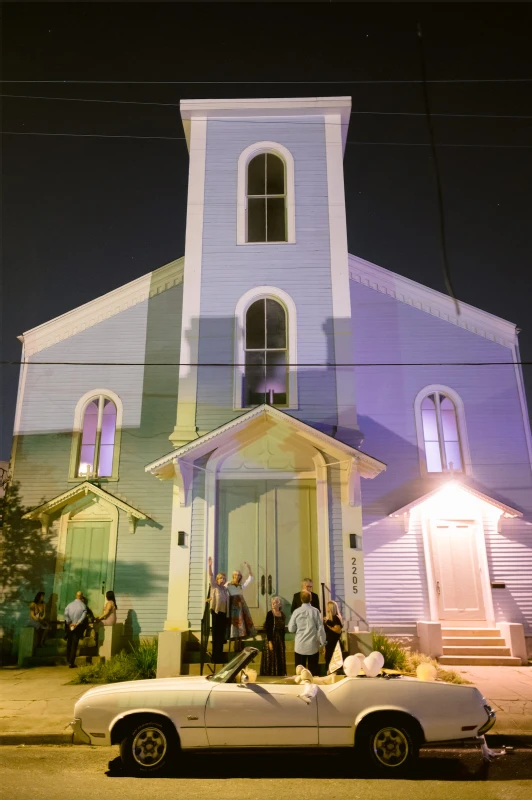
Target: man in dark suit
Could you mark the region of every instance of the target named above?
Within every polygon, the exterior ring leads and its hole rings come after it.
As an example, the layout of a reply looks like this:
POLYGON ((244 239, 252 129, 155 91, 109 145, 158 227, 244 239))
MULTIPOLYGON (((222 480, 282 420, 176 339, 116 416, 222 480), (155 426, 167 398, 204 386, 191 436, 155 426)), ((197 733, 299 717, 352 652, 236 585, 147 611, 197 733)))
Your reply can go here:
POLYGON ((313 582, 311 578, 304 578, 302 581, 302 586, 300 590, 294 594, 291 609, 292 613, 302 605, 301 598, 301 591, 305 591, 311 594, 311 605, 320 611, 320 607, 319 598, 317 594, 313 592, 313 582))

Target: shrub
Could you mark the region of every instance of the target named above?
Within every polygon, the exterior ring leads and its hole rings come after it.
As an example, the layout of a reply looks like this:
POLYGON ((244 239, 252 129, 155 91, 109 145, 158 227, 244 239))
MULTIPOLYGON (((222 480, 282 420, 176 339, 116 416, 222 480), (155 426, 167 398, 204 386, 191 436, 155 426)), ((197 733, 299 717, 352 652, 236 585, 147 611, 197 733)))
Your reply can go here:
POLYGON ((131 652, 123 650, 104 663, 96 664, 90 664, 79 669, 78 673, 71 682, 72 684, 109 683, 155 678, 157 662, 157 640, 142 639, 138 645, 130 645, 131 652))
POLYGON ((401 671, 405 671, 407 666, 407 652, 403 646, 398 642, 385 636, 382 632, 373 632, 372 637, 372 650, 381 652, 384 657, 384 668, 401 671))

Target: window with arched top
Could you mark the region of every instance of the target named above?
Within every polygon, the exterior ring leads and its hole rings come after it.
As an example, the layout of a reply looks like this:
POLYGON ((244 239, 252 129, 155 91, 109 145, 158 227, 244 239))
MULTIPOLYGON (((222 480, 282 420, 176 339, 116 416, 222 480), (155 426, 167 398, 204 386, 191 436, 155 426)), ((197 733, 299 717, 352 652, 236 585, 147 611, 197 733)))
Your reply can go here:
POLYGON ((269 152, 257 154, 249 161, 247 169, 247 242, 287 242, 286 195, 286 185, 285 164, 279 155, 269 152))
POLYGON ((421 403, 421 415, 427 472, 458 471, 463 471, 463 463, 457 413, 454 403, 447 395, 439 392, 433 392, 425 396, 421 403))
POLYGON ((237 198, 237 245, 270 244, 295 244, 295 176, 294 159, 291 152, 280 143, 271 141, 263 141, 254 143, 241 152, 238 159, 237 198))
POLYGON ((109 390, 98 390, 88 393, 81 398, 76 407, 74 425, 70 474, 70 479, 80 479, 90 477, 98 477, 116 481, 118 477, 119 448, 121 429, 122 405, 119 397, 109 390))
POLYGON ((252 303, 247 310, 245 318, 245 369, 243 385, 244 393, 243 406, 255 406, 263 403, 273 405, 286 406, 288 394, 287 387, 287 357, 288 351, 286 310, 280 302, 271 298, 260 298, 252 303))

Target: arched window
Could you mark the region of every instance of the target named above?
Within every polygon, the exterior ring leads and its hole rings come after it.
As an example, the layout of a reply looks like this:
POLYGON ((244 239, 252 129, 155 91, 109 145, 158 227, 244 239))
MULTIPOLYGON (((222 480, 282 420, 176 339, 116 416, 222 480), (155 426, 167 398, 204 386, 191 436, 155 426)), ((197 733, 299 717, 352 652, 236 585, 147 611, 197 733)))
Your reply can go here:
POLYGON ((463 459, 458 420, 456 407, 450 397, 438 391, 424 395, 420 407, 426 467, 428 472, 457 471, 463 471, 463 459))
POLYGON ((247 242, 287 242, 286 195, 286 173, 284 161, 278 154, 267 152, 257 155, 249 161, 247 168, 247 182, 246 186, 247 206, 247 242))
POLYGON ((81 431, 81 438, 77 463, 76 476, 81 477, 88 476, 111 477, 113 473, 117 425, 117 408, 114 401, 103 395, 91 398, 84 408, 81 431))
POLYGON ((285 308, 277 301, 271 298, 260 298, 251 304, 247 310, 245 320, 245 372, 243 384, 243 406, 253 406, 264 403, 284 406, 288 404, 287 374, 287 316, 285 308))

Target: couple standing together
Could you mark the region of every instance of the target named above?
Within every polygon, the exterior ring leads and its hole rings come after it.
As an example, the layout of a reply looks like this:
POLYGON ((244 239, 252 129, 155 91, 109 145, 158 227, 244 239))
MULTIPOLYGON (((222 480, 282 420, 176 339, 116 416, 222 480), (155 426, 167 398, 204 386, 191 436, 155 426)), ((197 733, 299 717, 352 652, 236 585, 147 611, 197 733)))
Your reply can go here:
POLYGON ((217 664, 223 662, 223 646, 227 638, 235 641, 235 651, 241 650, 243 638, 256 635, 256 631, 246 602, 243 596, 243 590, 253 581, 253 575, 249 564, 244 562, 248 570, 248 577, 242 582, 242 573, 238 570, 233 572, 231 581, 226 581, 226 574, 221 572, 214 577, 212 566, 212 557, 209 557, 208 564, 210 587, 211 585, 210 606, 212 625, 213 662, 217 664))

